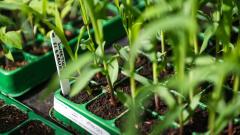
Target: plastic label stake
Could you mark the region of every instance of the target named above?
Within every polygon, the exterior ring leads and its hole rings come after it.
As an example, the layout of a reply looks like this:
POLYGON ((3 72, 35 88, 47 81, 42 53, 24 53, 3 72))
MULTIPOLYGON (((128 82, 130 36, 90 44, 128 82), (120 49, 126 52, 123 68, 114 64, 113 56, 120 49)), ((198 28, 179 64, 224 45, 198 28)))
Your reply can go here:
MULTIPOLYGON (((61 74, 60 73, 61 71, 66 65, 64 54, 64 53, 61 40, 59 38, 54 32, 53 30, 51 33, 51 42, 53 50, 55 61, 56 65, 59 78, 61 78, 61 74)), ((63 95, 68 95, 70 91, 70 84, 68 79, 60 79, 60 83, 61 89, 63 95)))

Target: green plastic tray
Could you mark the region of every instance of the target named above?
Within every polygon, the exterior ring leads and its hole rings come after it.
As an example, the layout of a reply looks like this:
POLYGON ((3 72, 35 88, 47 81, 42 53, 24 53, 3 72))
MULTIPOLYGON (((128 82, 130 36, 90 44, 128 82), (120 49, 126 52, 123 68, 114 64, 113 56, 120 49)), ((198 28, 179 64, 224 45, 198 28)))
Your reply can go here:
POLYGON ((60 94, 60 90, 59 89, 56 93, 55 91, 54 99, 54 103, 53 112, 49 113, 53 115, 55 119, 62 122, 65 126, 69 126, 76 130, 79 133, 86 133, 86 131, 92 134, 105 135, 116 135, 120 134, 120 133, 119 129, 115 126, 115 120, 122 116, 125 112, 120 115, 117 117, 111 120, 106 120, 99 117, 87 110, 86 106, 91 102, 100 96, 105 93, 102 93, 86 103, 82 104, 77 104, 72 102, 64 97, 60 94))
POLYGON ((61 128, 55 124, 47 120, 33 112, 31 109, 14 99, 6 96, 2 94, 0 94, 0 99, 4 101, 5 104, 2 106, 0 106, 0 109, 6 105, 9 105, 17 107, 17 108, 28 115, 28 119, 24 121, 14 128, 4 133, 0 133, 4 135, 10 134, 15 132, 13 131, 15 131, 23 126, 23 125, 32 120, 36 120, 40 121, 46 125, 52 128, 54 131, 56 135, 70 135, 72 134, 67 131, 61 128))
MULTIPOLYGON (((4 70, 0 67, 0 91, 6 95, 13 97, 21 96, 22 95, 34 87, 48 79, 56 70, 53 54, 52 52, 49 52, 42 56, 35 56, 30 54, 26 52, 23 52, 25 58, 29 63, 26 65, 15 70, 9 71, 4 70)), ((104 22, 103 29, 106 41, 108 43, 115 41, 119 39, 126 34, 125 33, 125 32, 119 16, 115 16, 110 20, 105 20, 104 22)), ((73 48, 74 48, 74 46, 77 42, 77 37, 69 41, 69 45, 73 48)), ((39 35, 37 40, 44 40, 43 36, 39 35)), ((86 38, 87 37, 87 33, 85 33, 84 37, 86 38)), ((93 34, 93 30, 91 30, 92 35, 93 34)), ((50 45, 50 41, 46 41, 49 42, 50 45)))
MULTIPOLYGON (((116 128, 115 122, 127 113, 127 110, 115 118, 111 120, 106 120, 98 116, 87 110, 87 105, 96 99, 100 96, 101 96, 105 93, 102 93, 97 96, 93 99, 83 104, 77 104, 67 99, 60 94, 62 92, 59 90, 55 92, 54 97, 54 106, 51 110, 50 113, 50 117, 60 124, 62 124, 65 128, 69 127, 75 131, 75 132, 80 134, 107 135, 119 135, 121 134, 120 130, 117 126, 116 128)), ((162 116, 155 112, 148 110, 146 111, 148 112, 155 117, 160 120, 164 120, 164 116, 162 116)), ((173 123, 171 127, 176 128, 179 126, 175 123, 173 123)))
POLYGON ((1 68, 0 69, 0 88, 1 92, 9 96, 15 97, 23 94, 35 86, 41 83, 45 80, 49 78, 51 74, 55 72, 55 64, 53 61, 53 56, 51 52, 44 54, 46 55, 40 56, 36 56, 23 52, 24 59, 28 62, 28 64, 24 66, 11 71, 7 71, 1 68))

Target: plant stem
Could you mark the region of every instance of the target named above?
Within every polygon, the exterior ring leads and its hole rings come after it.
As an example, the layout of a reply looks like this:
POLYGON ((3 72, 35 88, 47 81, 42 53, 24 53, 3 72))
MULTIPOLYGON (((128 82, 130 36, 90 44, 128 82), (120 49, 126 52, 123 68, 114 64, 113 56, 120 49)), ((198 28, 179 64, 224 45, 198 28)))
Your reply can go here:
POLYGON ((210 135, 214 135, 214 129, 215 117, 215 113, 212 107, 210 110, 209 108, 209 123, 210 135))
MULTIPOLYGON (((179 43, 180 42, 177 49, 178 53, 177 51, 178 56, 177 56, 178 58, 176 62, 178 64, 176 65, 177 67, 176 72, 177 70, 177 77, 180 82, 183 82, 185 79, 185 65, 186 45, 187 43, 185 37, 179 33, 180 35, 180 39, 179 43)), ((179 118, 180 128, 180 135, 184 134, 183 133, 183 110, 181 110, 179 118)), ((181 107, 182 105, 182 97, 178 96, 178 103, 181 107)), ((184 89, 181 85, 179 90, 180 94, 182 94, 184 90, 184 89)))
MULTIPOLYGON (((193 92, 193 88, 191 87, 190 86, 189 94, 189 98, 190 102, 192 102, 194 94, 193 92)), ((191 72, 189 72, 190 80, 194 79, 193 78, 193 73, 191 72)))
POLYGON ((233 124, 231 120, 228 125, 228 135, 232 135, 233 133, 233 124))
POLYGON ((103 60, 104 69, 106 73, 106 76, 109 88, 110 96, 111 96, 110 99, 110 103, 114 106, 116 106, 116 100, 114 95, 114 91, 112 83, 110 79, 108 65, 107 66, 107 61, 104 50, 103 42, 104 41, 100 40, 100 44, 99 44, 101 49, 103 60))
POLYGON ((197 56, 198 52, 198 44, 197 37, 196 33, 193 37, 194 51, 194 52, 197 56))
MULTIPOLYGON (((156 54, 157 55, 155 51, 155 60, 154 58, 152 66, 153 70, 153 83, 155 86, 158 82, 158 74, 157 65, 158 67, 157 60, 156 56, 157 58, 156 54)), ((154 97, 155 101, 155 106, 156 110, 159 110, 160 108, 159 101, 160 103, 158 95, 156 93, 154 97)))
POLYGON ((210 131, 210 135, 214 135, 215 131, 215 116, 216 118, 215 107, 216 107, 218 103, 220 98, 221 98, 221 91, 224 80, 224 76, 225 75, 221 74, 219 75, 219 79, 215 85, 214 92, 213 90, 212 96, 212 100, 210 100, 211 102, 209 108, 210 106, 209 111, 209 124, 208 122, 209 126, 208 124, 210 131))
POLYGON ((161 51, 163 55, 165 52, 165 42, 164 39, 165 41, 164 33, 165 32, 161 31, 161 51))
POLYGON ((236 97, 238 92, 239 86, 239 77, 240 76, 236 75, 234 81, 233 90, 235 98, 236 97))
MULTIPOLYGON (((181 109, 179 120, 180 126, 179 131, 179 135, 183 135, 183 123, 184 125, 183 120, 183 110, 181 109)), ((179 98, 178 99, 178 104, 181 105, 182 105, 182 101, 181 97, 179 98)))

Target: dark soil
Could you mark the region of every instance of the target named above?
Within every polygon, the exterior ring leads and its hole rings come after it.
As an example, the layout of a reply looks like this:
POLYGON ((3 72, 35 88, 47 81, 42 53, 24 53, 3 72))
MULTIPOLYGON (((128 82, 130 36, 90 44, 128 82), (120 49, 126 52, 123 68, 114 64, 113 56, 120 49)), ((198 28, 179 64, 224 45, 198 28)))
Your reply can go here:
POLYGON ((158 110, 155 106, 155 101, 153 96, 152 96, 149 101, 150 102, 145 103, 144 107, 145 105, 145 107, 158 113, 161 115, 164 115, 168 110, 167 106, 164 102, 163 100, 159 99, 159 106, 158 110))
POLYGON ((107 81, 105 76, 100 73, 97 73, 93 78, 92 80, 94 81, 99 85, 105 85, 103 86, 107 85, 107 81))
POLYGON ((6 61, 0 63, 0 67, 4 69, 9 71, 17 69, 19 67, 21 67, 27 64, 28 62, 24 60, 21 59, 17 60, 19 59, 15 60, 14 62, 9 60, 8 59, 6 63, 6 61))
POLYGON ((129 95, 131 95, 131 91, 129 79, 126 79, 126 80, 119 84, 120 85, 115 86, 115 90, 121 92, 125 93, 129 95))
MULTIPOLYGON (((153 125, 157 123, 158 122, 157 118, 152 115, 148 112, 143 112, 143 113, 139 115, 141 116, 137 116, 143 118, 139 123, 135 125, 135 127, 138 132, 138 134, 142 135, 146 135, 150 133, 152 131, 153 127, 153 125)), ((123 128, 126 128, 126 124, 124 123, 128 123, 127 120, 127 115, 125 115, 119 119, 117 119, 115 123, 116 127, 120 128, 120 131, 124 132, 125 129, 123 128)))
POLYGON ((119 102, 117 102, 116 106, 114 106, 110 103, 109 99, 110 101, 110 94, 107 94, 107 93, 103 95, 98 98, 92 102, 87 106, 87 109, 98 116, 104 119, 109 120, 114 118, 118 116, 126 110, 126 108, 119 102))
POLYGON ((24 121, 28 118, 27 114, 24 113, 15 107, 13 106, 5 106, 0 109, 0 133, 3 133, 10 130, 18 125, 24 121))
MULTIPOLYGON (((203 110, 199 108, 197 108, 193 114, 188 124, 184 126, 183 134, 186 135, 190 135, 194 132, 201 133, 207 132, 208 118, 208 112, 205 110, 203 110)), ((163 133, 166 135, 178 135, 179 133, 179 129, 169 129, 163 133)))
MULTIPOLYGON (((105 86, 107 85, 107 80, 105 76, 100 73, 97 73, 93 78, 92 80, 96 82, 98 86, 99 85, 100 87, 100 85, 105 86)), ((125 76, 124 75, 120 73, 122 71, 119 71, 118 77, 117 81, 118 81, 122 80, 125 76)))
POLYGON ((4 101, 2 100, 0 100, 0 107, 4 105, 4 101))
POLYGON ((140 55, 136 58, 135 66, 136 65, 135 67, 138 68, 146 64, 150 63, 150 61, 146 56, 140 55))
POLYGON ((13 135, 54 135, 54 130, 50 127, 46 125, 40 121, 36 120, 32 121, 31 121, 27 123, 13 133, 13 135))
POLYGON ((50 46, 36 45, 31 45, 27 46, 24 50, 34 55, 35 55, 39 56, 44 54, 50 51, 51 49, 51 47, 50 46))
MULTIPOLYGON (((146 56, 140 55, 136 60, 136 68, 138 68, 142 66, 142 68, 138 73, 143 76, 148 78, 149 79, 153 79, 152 63, 151 62, 146 56)), ((169 63, 164 64, 165 68, 161 70, 160 71, 159 76, 158 74, 158 79, 161 80, 165 79, 169 76, 173 74, 174 74, 174 70, 173 66, 169 63)))
POLYGON ((95 87, 94 89, 93 87, 93 90, 91 94, 90 94, 86 91, 81 91, 80 93, 73 97, 69 98, 68 99, 75 103, 79 104, 83 104, 89 101, 101 93, 101 89, 100 91, 99 88, 95 87))
POLYGON ((150 134, 153 129, 153 125, 157 123, 157 120, 155 119, 151 119, 147 120, 143 122, 138 125, 140 135, 141 134, 142 135, 146 135, 150 134))
MULTIPOLYGON (((183 134, 186 135, 190 135, 194 132, 203 133, 207 131, 208 117, 208 112, 199 108, 197 108, 190 120, 189 124, 185 125, 183 134)), ((140 117, 144 119, 138 124, 137 124, 136 128, 138 128, 138 130, 139 134, 144 135, 150 134, 152 130, 154 125, 158 122, 161 122, 158 120, 150 114, 149 113, 145 113, 142 115, 138 117, 140 117)), ((126 115, 124 115, 124 116, 117 120, 116 121, 115 123, 116 127, 120 128, 121 132, 122 131, 124 130, 124 124, 127 123, 126 115), (122 123, 123 125, 121 125, 122 123)), ((164 135, 179 135, 179 129, 170 128, 163 132, 164 135)))
MULTIPOLYGON (((234 125, 232 131, 233 131, 231 135, 240 135, 240 125, 234 125)), ((220 134, 223 135, 228 135, 228 129, 227 128, 220 134)))

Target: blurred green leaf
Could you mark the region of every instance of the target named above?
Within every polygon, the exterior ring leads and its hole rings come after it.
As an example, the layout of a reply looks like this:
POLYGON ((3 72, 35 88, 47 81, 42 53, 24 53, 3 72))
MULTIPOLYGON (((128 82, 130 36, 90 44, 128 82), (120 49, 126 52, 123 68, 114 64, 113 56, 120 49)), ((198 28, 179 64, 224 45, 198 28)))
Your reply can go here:
POLYGON ((94 75, 102 70, 101 68, 87 67, 84 70, 83 69, 81 74, 77 79, 73 86, 73 88, 72 88, 69 96, 72 97, 74 96, 83 90, 87 85, 91 79, 94 75))
POLYGON ((205 48, 206 49, 210 39, 214 34, 216 31, 218 27, 218 24, 216 23, 212 25, 210 25, 208 26, 204 33, 204 38, 203 42, 201 46, 200 53, 204 52, 205 48))
POLYGON ((63 28, 62 21, 58 10, 56 7, 55 12, 55 21, 56 27, 57 27, 63 32, 64 31, 63 28))
POLYGON ((75 73, 79 71, 87 65, 89 64, 87 63, 91 63, 92 59, 93 61, 92 54, 88 53, 86 53, 81 55, 80 55, 77 60, 73 61, 71 61, 71 62, 67 64, 66 68, 64 68, 61 72, 61 79, 65 79, 70 77, 75 73))
POLYGON ((19 31, 10 31, 6 32, 6 27, 2 27, 1 29, 0 27, 0 39, 4 44, 10 48, 13 48, 22 49, 22 42, 21 35, 19 31))
POLYGON ((114 85, 114 84, 117 80, 119 72, 119 67, 117 58, 114 58, 108 65, 109 74, 112 85, 114 85))
POLYGON ((116 94, 117 92, 117 96, 118 100, 122 101, 120 102, 124 104, 124 106, 125 106, 129 108, 130 108, 131 102, 131 97, 125 93, 123 92, 117 91, 116 94))

